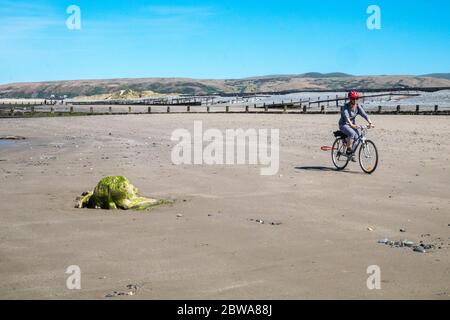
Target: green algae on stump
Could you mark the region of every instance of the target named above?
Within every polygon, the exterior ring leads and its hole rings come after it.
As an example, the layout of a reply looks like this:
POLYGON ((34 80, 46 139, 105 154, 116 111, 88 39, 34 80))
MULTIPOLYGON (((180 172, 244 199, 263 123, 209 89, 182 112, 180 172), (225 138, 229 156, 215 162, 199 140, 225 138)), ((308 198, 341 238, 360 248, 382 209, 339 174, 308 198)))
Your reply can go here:
POLYGON ((144 210, 165 203, 168 201, 149 198, 141 197, 137 188, 132 185, 127 178, 120 176, 112 176, 101 179, 95 188, 93 192, 84 193, 78 202, 77 207, 80 208, 105 209, 141 210, 144 210))

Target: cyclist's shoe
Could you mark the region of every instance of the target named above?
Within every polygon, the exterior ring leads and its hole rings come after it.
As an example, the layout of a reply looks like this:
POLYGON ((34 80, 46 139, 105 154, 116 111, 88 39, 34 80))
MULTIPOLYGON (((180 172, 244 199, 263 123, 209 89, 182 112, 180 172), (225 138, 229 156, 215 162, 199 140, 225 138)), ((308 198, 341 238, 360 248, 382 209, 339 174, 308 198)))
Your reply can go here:
POLYGON ((356 162, 355 156, 353 152, 351 150, 347 150, 346 152, 346 156, 353 162, 356 162))

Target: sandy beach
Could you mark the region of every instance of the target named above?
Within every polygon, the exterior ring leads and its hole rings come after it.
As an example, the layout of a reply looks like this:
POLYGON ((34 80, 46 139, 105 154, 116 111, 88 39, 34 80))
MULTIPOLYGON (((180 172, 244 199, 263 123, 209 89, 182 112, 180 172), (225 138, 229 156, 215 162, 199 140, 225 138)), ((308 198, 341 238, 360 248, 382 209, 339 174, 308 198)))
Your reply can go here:
POLYGON ((148 115, 100 116, 22 119, 0 119, 0 135, 24 136, 26 140, 0 145, 0 299, 103 299, 112 292, 126 290, 127 285, 137 285, 139 289, 134 296, 122 296, 117 299, 450 299, 450 117, 372 115, 377 128, 368 134, 376 142, 380 153, 379 167, 373 175, 364 174, 357 163, 351 163, 345 172, 334 171, 329 152, 322 152, 319 147, 333 143, 332 132, 337 129, 338 115, 152 114, 148 115), (194 120, 202 120, 205 128, 273 128, 280 129, 280 170, 276 176, 261 176, 259 166, 174 165, 171 161, 171 150, 176 143, 170 140, 172 131, 178 128, 192 130, 194 120), (146 196, 173 199, 175 203, 143 212, 74 209, 75 198, 85 191, 92 190, 101 178, 109 175, 125 175, 146 196), (429 253, 414 252, 409 248, 396 248, 377 243, 382 238, 437 244, 429 253), (69 290, 66 286, 66 267, 77 264, 81 269, 81 290, 69 290), (381 271, 381 290, 369 290, 366 284, 367 267, 378 265, 381 271))

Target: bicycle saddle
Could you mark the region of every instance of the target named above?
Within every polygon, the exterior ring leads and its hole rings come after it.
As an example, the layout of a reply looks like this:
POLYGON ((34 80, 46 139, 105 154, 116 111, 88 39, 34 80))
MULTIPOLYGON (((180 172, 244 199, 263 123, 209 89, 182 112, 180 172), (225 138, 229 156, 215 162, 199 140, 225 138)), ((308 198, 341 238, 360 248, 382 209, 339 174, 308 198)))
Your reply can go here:
POLYGON ((338 131, 333 132, 334 135, 337 139, 337 137, 346 138, 346 136, 342 131, 338 130, 338 131))

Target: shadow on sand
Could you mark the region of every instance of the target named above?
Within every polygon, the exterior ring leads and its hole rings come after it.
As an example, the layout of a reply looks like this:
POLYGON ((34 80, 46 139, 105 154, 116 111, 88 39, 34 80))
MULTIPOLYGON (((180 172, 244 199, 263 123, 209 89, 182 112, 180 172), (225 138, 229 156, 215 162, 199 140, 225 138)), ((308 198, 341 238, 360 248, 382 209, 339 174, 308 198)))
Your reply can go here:
POLYGON ((302 166, 300 167, 295 167, 296 170, 316 171, 326 172, 329 171, 339 173, 345 173, 358 174, 362 174, 362 172, 354 171, 350 171, 346 169, 342 171, 339 171, 334 168, 335 167, 316 166, 302 166))

